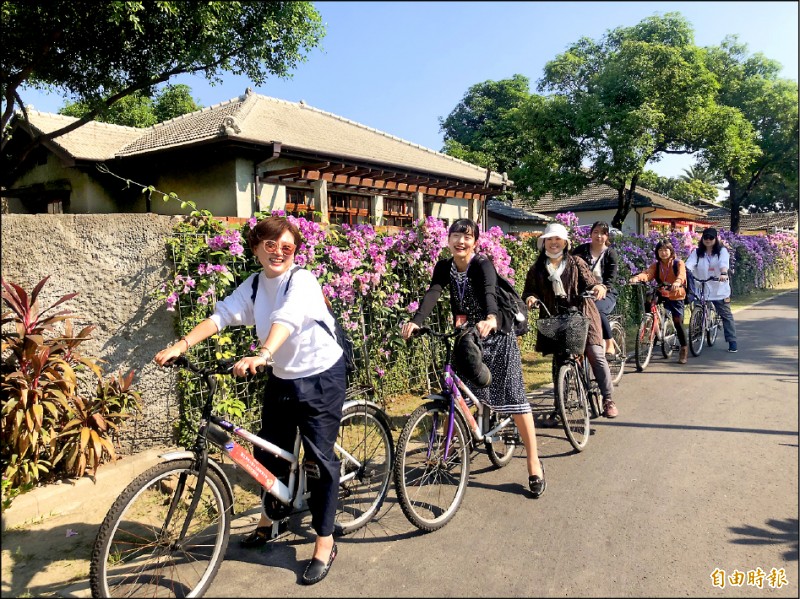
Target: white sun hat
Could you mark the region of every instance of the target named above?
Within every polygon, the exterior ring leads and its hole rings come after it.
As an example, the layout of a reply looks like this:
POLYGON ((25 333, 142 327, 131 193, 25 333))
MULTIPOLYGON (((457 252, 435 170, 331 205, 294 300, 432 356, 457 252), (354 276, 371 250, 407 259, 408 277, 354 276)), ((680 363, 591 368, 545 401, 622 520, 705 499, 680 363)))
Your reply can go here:
POLYGON ((537 246, 540 251, 543 247, 544 239, 552 237, 557 237, 566 240, 566 249, 569 250, 570 246, 569 234, 565 226, 559 223, 549 223, 546 228, 543 234, 537 238, 537 246))

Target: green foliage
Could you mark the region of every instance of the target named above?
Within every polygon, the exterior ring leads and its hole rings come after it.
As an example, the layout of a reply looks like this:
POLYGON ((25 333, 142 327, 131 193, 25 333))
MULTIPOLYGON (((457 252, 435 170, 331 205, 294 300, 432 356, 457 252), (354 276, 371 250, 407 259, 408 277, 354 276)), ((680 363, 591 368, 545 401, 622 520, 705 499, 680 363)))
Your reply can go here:
POLYGON ((81 456, 93 450, 88 462, 95 472, 103 461, 103 449, 114 460, 115 456, 109 437, 129 412, 138 408, 138 394, 130 388, 134 373, 105 382, 97 359, 79 354, 78 346, 86 341, 94 327, 89 325, 75 334, 69 310, 51 311, 77 294, 66 294, 44 309, 39 308, 38 297, 49 277, 44 277, 28 295, 22 287, 2 279, 2 299, 10 311, 3 314, 2 349, 4 357, 0 387, 3 393, 2 416, 3 435, 0 441, 0 466, 10 491, 4 494, 3 506, 7 505, 20 490, 30 488, 38 482, 51 480, 60 473, 81 476, 88 463, 81 456), (93 373, 98 379, 96 395, 87 398, 82 395, 79 374, 86 371, 93 373), (70 449, 72 430, 77 431, 78 451, 70 449), (66 464, 60 467, 58 463, 65 454, 69 456, 66 464), (63 334, 58 334, 56 323, 63 327, 63 334), (75 429, 80 422, 84 428, 75 429))
MULTIPOLYGON (((153 108, 153 100, 140 92, 136 92, 119 100, 110 107, 97 114, 95 120, 122 126, 145 128, 153 125, 157 122, 153 108)), ((93 107, 85 102, 68 103, 57 112, 62 115, 80 118, 93 112, 93 107)))
POLYGON ((138 392, 130 388, 135 372, 131 371, 125 376, 113 376, 105 382, 99 375, 94 397, 84 398, 77 395, 72 397, 66 416, 68 420, 61 428, 58 438, 60 451, 53 461, 54 468, 63 458, 65 460, 64 469, 67 474, 74 477, 82 477, 88 466, 95 474, 107 455, 112 460, 116 460, 112 436, 118 432, 120 424, 135 412, 139 412, 141 398, 138 392))
MULTIPOLYGON (((186 85, 180 84, 167 86, 152 98, 145 95, 141 92, 136 92, 124 97, 97 115, 94 120, 124 126, 143 128, 198 110, 203 107, 191 97, 191 89, 186 85)), ((81 101, 67 104, 59 110, 59 114, 80 118, 92 112, 93 108, 90 104, 81 101)))
MULTIPOLYGON (((95 2, 87 0, 57 0, 50 2, 30 2, 26 0, 10 0, 2 3, 3 29, 3 55, 0 79, 4 100, 11 103, 3 112, 0 124, 3 151, 8 140, 7 125, 13 113, 13 104, 23 108, 20 91, 27 87, 57 91, 93 108, 83 118, 87 122, 107 107, 136 91, 150 97, 154 87, 180 74, 200 73, 213 84, 222 83, 222 75, 227 72, 244 75, 256 85, 263 85, 269 76, 289 77, 292 71, 321 40, 325 30, 320 16, 311 2, 198 2, 164 1, 95 2)), ((38 139, 28 147, 14 154, 6 176, 12 180, 27 154, 42 140, 38 139)), ((47 134, 49 140, 77 127, 73 125, 47 134)))
POLYGON ((720 118, 709 128, 707 144, 701 153, 702 162, 725 179, 729 190, 728 204, 731 210, 731 229, 738 232, 739 209, 751 205, 768 209, 786 209, 797 205, 798 147, 798 89, 795 81, 778 78, 780 64, 759 54, 748 55, 747 46, 738 42, 737 36, 728 36, 719 47, 709 48, 706 53, 707 66, 720 82, 717 101, 724 109, 720 118), (789 190, 784 199, 782 190, 789 190))
POLYGON ((522 75, 516 74, 512 78, 498 81, 487 81, 474 85, 470 88, 456 107, 445 119, 439 118, 440 130, 444 135, 444 152, 453 156, 496 171, 512 173, 519 163, 515 154, 517 144, 513 140, 519 133, 512 117, 517 108, 523 104, 530 95, 528 78, 522 75))
POLYGON ((630 198, 647 164, 657 160, 665 153, 691 153, 700 148, 706 128, 706 122, 715 109, 716 80, 706 67, 703 53, 694 44, 692 27, 678 12, 647 18, 635 26, 611 30, 599 41, 582 39, 545 66, 545 74, 537 87, 550 95, 533 100, 520 112, 522 129, 530 134, 523 161, 537 175, 553 168, 552 152, 556 152, 557 167, 544 186, 526 180, 528 193, 534 196, 544 190, 563 195, 590 181, 607 181, 620 193, 620 204, 611 224, 618 227, 630 209, 630 198))

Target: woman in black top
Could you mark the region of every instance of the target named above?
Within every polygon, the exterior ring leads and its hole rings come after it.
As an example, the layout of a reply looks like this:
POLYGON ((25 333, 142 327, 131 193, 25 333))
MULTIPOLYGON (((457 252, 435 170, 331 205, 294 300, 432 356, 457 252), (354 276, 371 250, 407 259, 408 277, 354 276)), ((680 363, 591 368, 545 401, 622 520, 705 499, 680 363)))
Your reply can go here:
POLYGON ((478 388, 468 380, 464 381, 474 395, 498 413, 512 415, 526 449, 529 487, 535 499, 542 495, 546 487, 542 463, 538 457, 534 424, 530 405, 527 399, 522 376, 520 351, 513 330, 513 323, 501 321, 497 304, 496 289, 497 273, 489 258, 474 254, 479 232, 476 223, 468 219, 459 219, 450 226, 448 237, 448 245, 453 257, 438 261, 434 268, 432 280, 419 309, 410 322, 404 323, 401 333, 404 339, 409 339, 414 330, 420 327, 431 312, 446 287, 450 289, 450 303, 455 328, 467 324, 475 326, 482 340, 484 364, 491 370, 492 379, 488 388, 478 388))
POLYGON ((612 334, 608 318, 617 303, 617 291, 614 284, 618 276, 618 255, 609 242, 609 224, 603 221, 596 221, 590 229, 591 242, 579 245, 570 253, 583 259, 595 276, 606 287, 606 296, 600 300, 595 300, 595 304, 600 314, 602 332, 606 354, 614 354, 612 334))

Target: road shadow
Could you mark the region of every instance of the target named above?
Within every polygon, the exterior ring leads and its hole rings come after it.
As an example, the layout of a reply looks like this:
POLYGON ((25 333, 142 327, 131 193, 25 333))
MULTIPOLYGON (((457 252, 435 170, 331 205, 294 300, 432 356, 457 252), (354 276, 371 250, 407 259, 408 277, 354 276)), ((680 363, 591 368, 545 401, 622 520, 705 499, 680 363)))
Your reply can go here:
POLYGON ((739 537, 733 539, 730 543, 741 545, 788 545, 782 556, 786 561, 797 561, 799 540, 798 523, 798 518, 788 518, 783 520, 775 519, 767 520, 764 527, 760 527, 753 525, 747 525, 740 527, 730 527, 729 530, 739 537))

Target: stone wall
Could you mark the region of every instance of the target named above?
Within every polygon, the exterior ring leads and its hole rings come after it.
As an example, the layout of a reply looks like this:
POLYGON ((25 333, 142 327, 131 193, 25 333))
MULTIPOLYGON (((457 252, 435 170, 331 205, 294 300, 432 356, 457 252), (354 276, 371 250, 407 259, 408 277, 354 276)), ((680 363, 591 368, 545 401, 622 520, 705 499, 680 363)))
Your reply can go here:
POLYGON ((153 300, 151 293, 172 270, 165 243, 179 217, 144 214, 39 214, 33 215, 3 214, 0 223, 2 234, 2 278, 22 286, 28 293, 43 276, 51 275, 40 295, 40 305, 46 305, 64 294, 76 292, 80 295, 62 305, 75 313, 75 326, 96 325, 91 340, 81 346, 82 353, 106 360, 103 366, 106 375, 135 369, 134 387, 142 393, 143 415, 129 420, 121 435, 122 453, 131 453, 157 446, 172 444, 172 425, 179 415, 173 370, 159 369, 152 361, 153 355, 175 338, 175 313, 167 312, 162 302, 153 300))

